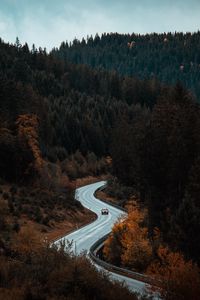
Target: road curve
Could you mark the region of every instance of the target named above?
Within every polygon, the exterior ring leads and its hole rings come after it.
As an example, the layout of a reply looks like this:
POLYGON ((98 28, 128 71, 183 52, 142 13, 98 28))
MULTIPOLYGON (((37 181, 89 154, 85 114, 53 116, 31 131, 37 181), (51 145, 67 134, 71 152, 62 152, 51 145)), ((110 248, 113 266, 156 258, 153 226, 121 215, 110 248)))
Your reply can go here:
MULTIPOLYGON (((93 222, 71 233, 60 239, 55 242, 57 244, 64 240, 69 241, 73 241, 73 249, 76 254, 78 254, 84 251, 87 253, 89 253, 90 248, 94 243, 107 234, 110 233, 114 223, 122 216, 126 214, 119 209, 105 203, 96 198, 95 198, 94 194, 97 189, 105 185, 106 183, 105 181, 101 181, 96 183, 84 186, 76 190, 76 199, 80 201, 84 207, 85 207, 97 214, 97 219, 93 222), (101 215, 101 208, 108 208, 110 214, 106 215, 101 215)), ((145 283, 123 276, 115 273, 109 272, 110 277, 117 280, 127 283, 126 284, 130 290, 138 292, 141 294, 145 294, 145 283)))

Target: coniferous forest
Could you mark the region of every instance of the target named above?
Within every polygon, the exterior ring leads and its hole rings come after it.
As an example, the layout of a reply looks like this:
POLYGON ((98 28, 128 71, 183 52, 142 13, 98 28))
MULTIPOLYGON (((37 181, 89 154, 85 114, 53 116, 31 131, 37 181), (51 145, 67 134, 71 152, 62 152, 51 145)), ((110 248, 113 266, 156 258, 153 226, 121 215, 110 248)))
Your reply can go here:
POLYGON ((56 56, 77 64, 85 64, 89 65, 93 68, 104 69, 117 71, 121 75, 136 76, 141 79, 146 80, 155 78, 164 83, 174 84, 178 81, 183 82, 184 86, 195 93, 199 99, 200 93, 199 76, 200 64, 200 57, 199 53, 200 45, 200 31, 193 33, 188 32, 184 34, 180 32, 159 34, 155 33, 143 35, 139 34, 130 34, 106 33, 99 36, 98 33, 95 37, 89 36, 81 40, 75 39, 72 43, 64 42, 57 48, 52 51, 56 56))
MULTIPOLYGON (((176 292, 184 299, 199 299, 200 287, 200 277, 199 273, 200 259, 200 110, 199 102, 200 92, 200 32, 192 34, 188 33, 137 35, 104 34, 80 41, 76 40, 71 44, 63 42, 59 49, 54 49, 48 53, 45 49, 22 45, 18 38, 15 44, 9 44, 0 39, 0 225, 0 295, 6 299, 20 299, 81 299, 106 299, 136 299, 124 287, 107 282, 106 276, 94 271, 83 255, 77 259, 65 252, 63 248, 58 251, 43 243, 36 232, 32 233, 31 247, 29 242, 30 228, 23 228, 22 221, 53 227, 53 223, 63 221, 67 212, 80 211, 84 212, 84 208, 74 199, 75 181, 78 177, 98 176, 109 172, 126 190, 130 189, 137 200, 137 211, 130 213, 126 226, 116 225, 115 230, 106 244, 104 251, 105 258, 110 262, 147 273, 156 269, 166 274, 167 264, 166 260, 161 264, 165 257, 172 259, 169 264, 177 259, 187 272, 196 278, 192 294, 188 294, 184 297, 185 290, 180 286, 177 292, 177 285, 169 286, 174 292, 163 299, 178 299, 176 292), (138 254, 137 262, 133 260, 134 250, 131 243, 136 235, 140 237, 138 249, 144 250, 138 254), (121 249, 113 258, 110 249, 121 249), (84 270, 88 273, 87 283, 83 284, 84 270), (110 291, 106 296, 102 293, 103 288, 110 291), (112 161, 112 167, 107 161, 109 156, 112 161), (94 284, 99 279, 100 285, 94 284), (99 293, 94 291, 100 287, 99 293), (61 280, 56 283, 58 276, 61 280)), ((186 289, 190 291, 191 285, 186 289)))

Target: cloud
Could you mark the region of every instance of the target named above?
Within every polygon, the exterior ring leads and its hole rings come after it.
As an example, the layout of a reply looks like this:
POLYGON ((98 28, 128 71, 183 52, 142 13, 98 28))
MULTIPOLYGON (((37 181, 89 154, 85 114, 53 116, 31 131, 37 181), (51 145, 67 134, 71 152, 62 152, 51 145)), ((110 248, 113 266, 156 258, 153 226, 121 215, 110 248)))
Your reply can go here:
POLYGON ((19 35, 19 39, 23 42, 27 41, 31 46, 34 42, 37 46, 46 47, 49 49, 55 46, 59 46, 62 41, 65 40, 72 41, 75 37, 81 39, 81 38, 91 34, 95 34, 100 31, 105 32, 109 31, 110 28, 114 27, 114 25, 110 19, 104 14, 98 11, 92 13, 92 15, 90 11, 83 9, 79 14, 71 13, 69 18, 67 15, 69 12, 69 6, 66 14, 59 15, 59 14, 53 16, 53 18, 47 17, 45 12, 41 10, 36 14, 30 13, 32 14, 25 15, 18 26, 19 35))
POLYGON ((17 30, 16 29, 15 24, 11 18, 7 16, 7 18, 4 14, 3 16, 0 12, 0 37, 6 40, 12 41, 14 42, 16 38, 17 34, 17 30))

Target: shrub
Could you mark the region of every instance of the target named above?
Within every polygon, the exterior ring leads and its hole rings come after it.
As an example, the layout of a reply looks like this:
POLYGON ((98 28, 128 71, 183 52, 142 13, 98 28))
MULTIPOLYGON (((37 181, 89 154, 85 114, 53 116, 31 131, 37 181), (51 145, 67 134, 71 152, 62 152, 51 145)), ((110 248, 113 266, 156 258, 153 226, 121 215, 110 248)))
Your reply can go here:
POLYGON ((12 186, 10 189, 10 193, 14 195, 15 194, 17 193, 17 187, 16 186, 12 186))
POLYGON ((8 198, 9 200, 9 194, 5 192, 3 194, 3 199, 7 200, 8 198))

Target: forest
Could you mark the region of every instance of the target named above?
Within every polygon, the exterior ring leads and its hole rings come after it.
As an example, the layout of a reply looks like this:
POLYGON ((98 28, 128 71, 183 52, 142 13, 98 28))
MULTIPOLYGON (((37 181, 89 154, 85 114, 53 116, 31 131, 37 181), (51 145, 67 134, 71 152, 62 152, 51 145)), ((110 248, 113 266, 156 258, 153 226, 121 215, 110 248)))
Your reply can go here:
POLYGON ((116 224, 104 247, 104 258, 110 262, 134 270, 153 275, 158 279, 165 282, 165 291, 162 295, 164 299, 198 299, 200 291, 200 273, 199 264, 200 238, 199 234, 200 226, 200 204, 199 193, 200 183, 199 148, 200 142, 199 127, 200 114, 199 105, 191 96, 188 91, 178 83, 171 92, 162 95, 149 114, 138 115, 138 120, 127 119, 120 122, 113 131, 111 146, 111 152, 113 167, 113 173, 122 185, 132 188, 132 194, 136 200, 136 208, 132 208, 129 212, 127 220, 116 224))
POLYGON ((126 185, 133 187, 141 203, 147 207, 149 218, 148 223, 150 234, 154 228, 158 227, 161 231, 165 240, 175 249, 182 250, 187 257, 199 262, 200 240, 199 241, 200 217, 199 212, 200 207, 199 192, 200 183, 199 179, 200 173, 199 163, 200 143, 199 123, 200 119, 200 114, 199 105, 193 100, 185 89, 178 84, 171 93, 162 97, 157 103, 148 117, 141 115, 135 123, 131 120, 123 121, 114 129, 112 140, 112 148, 113 170, 117 177, 126 185), (122 139, 120 145, 118 142, 120 138, 122 139))
POLYGON ((200 94, 200 86, 199 82, 200 76, 200 57, 199 53, 200 45, 200 31, 193 33, 183 33, 179 32, 158 34, 156 33, 142 35, 133 33, 131 34, 105 33, 100 36, 97 33, 96 36, 89 36, 85 39, 80 40, 76 39, 72 42, 63 42, 60 47, 52 50, 52 53, 61 58, 77 64, 85 64, 89 65, 93 68, 103 69, 115 71, 122 75, 127 75, 132 77, 136 76, 141 79, 146 80, 154 78, 158 79, 161 83, 174 84, 178 81, 183 82, 184 86, 192 91, 199 100, 200 94))
MULTIPOLYGON (((14 45, 0 40, 0 232, 0 295, 10 300, 15 294, 17 299, 79 299, 80 293, 85 293, 83 299, 115 299, 118 293, 118 299, 129 299, 129 292, 121 286, 116 286, 116 291, 102 274, 95 272, 82 255, 77 260, 61 250, 57 251, 40 242, 37 233, 33 234, 33 250, 28 241, 30 234, 30 228, 24 229, 21 223, 22 219, 51 227, 53 223, 62 221, 67 212, 78 211, 85 213, 84 208, 74 199, 75 179, 91 175, 96 176, 110 172, 125 189, 130 189, 137 200, 136 209, 130 213, 126 223, 115 227, 106 245, 104 254, 110 262, 130 268, 152 273, 156 270, 164 275, 163 265, 177 260, 180 266, 179 271, 186 270, 184 274, 196 278, 192 299, 197 300, 199 295, 200 207, 200 107, 198 101, 200 93, 198 80, 200 59, 197 51, 199 40, 199 33, 194 34, 132 35, 107 34, 80 41, 75 40, 71 46, 64 42, 59 49, 54 49, 49 53, 44 49, 29 48, 27 44, 22 45, 18 38, 14 45), (101 286, 110 289, 109 297, 105 298, 99 291, 97 298, 95 292, 96 287, 94 277, 101 281, 101 286), (83 268, 88 269, 88 280, 91 284, 87 291, 83 278, 83 268), (73 274, 78 280, 75 288, 68 265, 73 265, 73 274), (142 250, 142 263, 132 243, 142 250), (112 247, 117 247, 116 256, 112 258, 111 251, 112 247), (58 275, 60 279, 57 286, 51 284, 58 275), (112 160, 112 167, 106 160, 109 155, 112 160), (64 285, 64 277, 68 277, 68 286, 64 285), (26 277, 22 268, 27 270, 30 276, 26 277), (133 254, 137 257, 137 261, 132 260, 133 254), (135 232, 138 238, 135 244, 135 232), (41 272, 41 278, 35 276, 41 272)), ((181 285, 179 292, 175 290, 173 296, 185 294, 181 285)), ((162 299, 178 299, 169 294, 162 299)), ((191 285, 187 285, 187 290, 191 291, 191 285)))
POLYGON ((27 44, 21 46, 17 40, 15 45, 10 45, 0 42, 0 56, 1 96, 3 101, 1 101, 1 123, 11 128, 18 115, 28 113, 36 114, 40 120, 39 129, 39 135, 43 156, 55 161, 58 158, 62 160, 70 153, 74 153, 78 148, 82 153, 93 152, 100 157, 109 151, 108 144, 109 134, 110 130, 120 115, 134 115, 142 107, 148 109, 153 106, 164 87, 155 79, 143 81, 136 78, 122 77, 115 72, 100 71, 91 69, 85 65, 75 65, 63 60, 58 59, 52 54, 47 54, 45 50, 29 49, 27 44))
MULTIPOLYGON (((109 154, 109 138, 111 129, 121 116, 135 115, 142 109, 141 104, 147 111, 155 100, 163 88, 156 80, 145 83, 139 79, 121 78, 118 74, 105 71, 100 73, 82 65, 75 65, 60 60, 49 54, 43 49, 29 48, 27 44, 21 45, 17 38, 15 45, 8 44, 0 41, 0 152, 0 249, 1 256, 0 285, 0 296, 9 299, 47 299, 51 298, 74 299, 80 299, 80 294, 87 299, 96 299, 96 290, 90 277, 85 281, 92 284, 86 289, 83 280, 83 270, 88 264, 84 258, 77 258, 77 265, 71 271, 70 266, 74 259, 48 247, 44 242, 40 243, 40 236, 44 237, 50 229, 55 229, 56 224, 70 218, 75 222, 74 215, 81 214, 82 221, 87 222, 93 218, 74 198, 74 192, 77 178, 92 175, 97 176, 108 171, 108 164, 105 156, 109 154), (71 277, 71 272, 79 272, 76 277, 81 286, 73 285, 78 284, 72 277, 66 287, 65 283, 57 282, 50 292, 48 287, 53 280, 51 269, 55 269, 55 275, 60 277, 67 276, 71 277), (141 97, 132 98, 139 86, 141 97), (60 266, 65 264, 66 256, 66 266, 61 274, 60 266), (41 277, 35 276, 43 269, 47 271, 41 273, 41 277), (147 88, 150 99, 143 92, 147 88), (26 276, 27 271, 31 277, 26 276), (56 262, 57 269, 54 268, 56 262)), ((114 297, 128 298, 130 293, 118 284, 114 290, 113 284, 109 283, 104 274, 100 275, 94 269, 92 277, 98 279, 99 285, 102 279, 101 289, 105 285, 112 293, 108 295, 110 299, 114 297)), ((104 299, 104 295, 98 292, 98 299, 104 299)))

